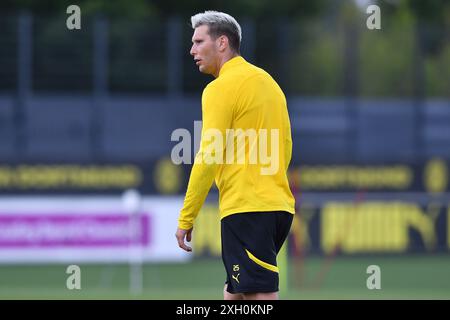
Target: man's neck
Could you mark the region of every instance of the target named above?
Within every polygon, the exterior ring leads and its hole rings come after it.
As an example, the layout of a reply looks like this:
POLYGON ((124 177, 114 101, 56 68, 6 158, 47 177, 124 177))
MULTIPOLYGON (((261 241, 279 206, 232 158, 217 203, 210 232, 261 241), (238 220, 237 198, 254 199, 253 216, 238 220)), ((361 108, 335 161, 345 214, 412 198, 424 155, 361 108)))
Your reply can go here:
POLYGON ((220 71, 225 63, 230 60, 234 58, 235 57, 239 56, 239 54, 232 52, 234 53, 229 52, 231 53, 226 54, 225 53, 219 61, 218 66, 216 73, 213 74, 213 75, 216 79, 219 75, 220 71))

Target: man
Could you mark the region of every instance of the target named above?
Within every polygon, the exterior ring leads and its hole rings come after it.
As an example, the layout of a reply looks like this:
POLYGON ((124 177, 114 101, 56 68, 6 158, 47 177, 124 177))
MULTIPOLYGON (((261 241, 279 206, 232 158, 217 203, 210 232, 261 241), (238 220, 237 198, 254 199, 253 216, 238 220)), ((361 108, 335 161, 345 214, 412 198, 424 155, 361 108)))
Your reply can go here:
POLYGON ((295 201, 289 188, 287 172, 292 150, 291 131, 285 96, 280 88, 268 73, 246 61, 240 54, 241 28, 234 18, 227 14, 214 11, 207 11, 191 17, 194 33, 192 39, 193 44, 190 52, 200 72, 212 75, 217 78, 208 84, 202 94, 202 132, 199 152, 195 158, 176 234, 179 246, 186 251, 192 250, 184 241, 190 242, 195 219, 205 200, 214 179, 219 190, 219 206, 221 217, 222 256, 227 274, 224 296, 225 300, 248 299, 278 299, 278 285, 279 281, 276 256, 287 236, 293 219, 295 201))

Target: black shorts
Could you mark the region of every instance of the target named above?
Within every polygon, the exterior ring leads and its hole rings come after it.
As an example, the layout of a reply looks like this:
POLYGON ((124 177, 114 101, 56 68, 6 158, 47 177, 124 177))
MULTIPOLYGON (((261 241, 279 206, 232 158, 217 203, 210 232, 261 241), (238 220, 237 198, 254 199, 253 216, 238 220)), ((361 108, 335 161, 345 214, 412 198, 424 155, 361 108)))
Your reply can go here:
POLYGON ((293 218, 293 214, 282 211, 274 212, 253 212, 233 214, 221 219, 222 258, 227 274, 227 291, 231 293, 253 293, 274 292, 278 291, 279 278, 276 257, 284 242, 289 232, 293 218))

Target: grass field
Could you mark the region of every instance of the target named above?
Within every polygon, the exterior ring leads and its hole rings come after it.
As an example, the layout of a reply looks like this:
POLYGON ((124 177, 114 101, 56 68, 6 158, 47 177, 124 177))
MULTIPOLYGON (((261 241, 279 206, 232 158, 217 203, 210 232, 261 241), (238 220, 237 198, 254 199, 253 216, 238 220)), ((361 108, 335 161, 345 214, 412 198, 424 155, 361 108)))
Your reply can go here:
MULTIPOLYGON (((0 265, 0 299, 175 299, 179 300, 190 299, 222 299, 222 289, 224 277, 224 270, 221 260, 213 259, 204 259, 185 264, 148 264, 144 266, 144 291, 142 295, 131 295, 128 288, 129 270, 128 265, 81 265, 81 290, 67 290, 66 285, 66 265, 0 265)), ((327 265, 324 257, 307 257, 303 264, 291 260, 289 267, 289 288, 280 293, 282 299, 450 299, 450 255, 405 255, 403 256, 379 256, 338 258, 327 265), (369 290, 366 286, 366 280, 369 276, 366 271, 368 265, 378 265, 381 270, 381 290, 369 290)))

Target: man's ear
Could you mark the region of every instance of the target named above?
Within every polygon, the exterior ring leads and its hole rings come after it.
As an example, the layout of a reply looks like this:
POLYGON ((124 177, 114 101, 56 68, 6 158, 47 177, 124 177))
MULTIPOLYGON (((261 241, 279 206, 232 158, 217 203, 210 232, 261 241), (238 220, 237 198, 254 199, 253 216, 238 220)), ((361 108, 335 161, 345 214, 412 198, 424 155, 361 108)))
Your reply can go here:
POLYGON ((229 46, 228 39, 226 36, 223 35, 218 38, 219 42, 218 41, 219 46, 219 50, 221 51, 225 51, 225 49, 229 46))

